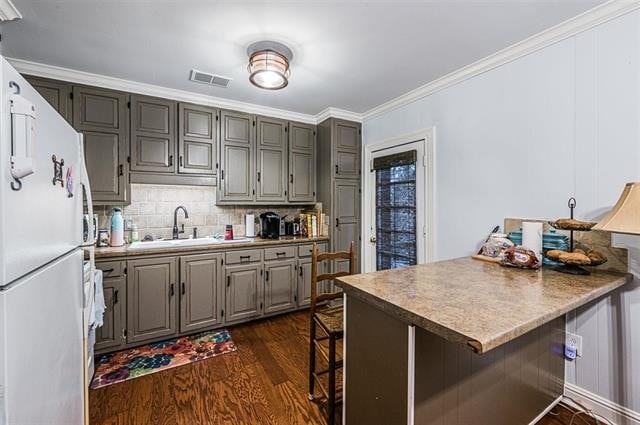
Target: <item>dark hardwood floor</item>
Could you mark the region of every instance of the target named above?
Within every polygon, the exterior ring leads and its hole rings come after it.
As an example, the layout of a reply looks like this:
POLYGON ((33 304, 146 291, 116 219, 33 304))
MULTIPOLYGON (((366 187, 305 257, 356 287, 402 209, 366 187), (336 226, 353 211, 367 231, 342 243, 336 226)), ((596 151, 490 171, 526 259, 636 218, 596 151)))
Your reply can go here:
MULTIPOLYGON (((324 417, 318 405, 307 400, 308 328, 308 317, 305 311, 228 328, 239 350, 235 352, 90 391, 90 409, 91 425, 165 425, 302 424, 325 424, 324 417)), ((559 416, 548 415, 537 425, 568 425, 572 415, 564 409, 558 407, 554 410, 559 416)), ((574 419, 574 425, 590 424, 595 422, 583 422, 582 417, 574 419)))

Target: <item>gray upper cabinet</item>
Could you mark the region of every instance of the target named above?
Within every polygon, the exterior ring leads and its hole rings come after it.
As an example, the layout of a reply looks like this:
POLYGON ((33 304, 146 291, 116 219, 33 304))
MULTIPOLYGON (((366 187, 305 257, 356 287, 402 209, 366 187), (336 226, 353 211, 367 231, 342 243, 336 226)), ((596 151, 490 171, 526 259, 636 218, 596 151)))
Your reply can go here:
POLYGON ((262 117, 258 117, 256 121, 257 129, 256 185, 257 192, 256 197, 256 201, 264 203, 281 203, 287 201, 287 139, 286 135, 287 129, 287 125, 286 121, 270 118, 262 117))
POLYGON ((334 146, 335 154, 334 177, 339 178, 359 178, 360 174, 360 155, 361 137, 359 124, 341 120, 334 120, 332 131, 335 142, 334 146))
POLYGON ((252 265, 225 266, 226 294, 226 323, 234 322, 260 316, 262 313, 262 298, 263 294, 262 275, 262 263, 250 264, 252 265))
POLYGON ((69 123, 73 124, 72 103, 71 98, 72 88, 71 84, 64 82, 29 76, 25 76, 26 80, 37 90, 40 95, 60 113, 69 123))
POLYGON ((220 115, 221 127, 220 160, 219 187, 217 191, 217 203, 249 203, 255 200, 254 178, 255 126, 255 118, 251 115, 227 111, 222 111, 220 115))
POLYGON ((73 124, 76 130, 84 135, 85 160, 91 186, 93 202, 97 204, 122 203, 128 203, 129 184, 127 160, 129 146, 128 141, 127 98, 126 94, 109 90, 77 86, 73 86, 74 115, 73 124))
POLYGON ((289 125, 289 194, 288 199, 290 202, 311 203, 315 202, 316 198, 316 166, 315 162, 316 138, 316 131, 315 126, 300 123, 290 122, 289 125))
POLYGON ((175 158, 176 146, 175 142, 176 102, 168 100, 136 95, 131 95, 131 171, 137 171, 167 173, 176 173, 176 163, 175 158))
POLYGON ((295 279, 295 259, 267 262, 266 261, 264 269, 264 313, 266 314, 293 309, 296 305, 297 291, 295 279))
POLYGON ((180 262, 180 332, 184 333, 213 327, 222 323, 223 296, 222 271, 221 259, 223 254, 205 254, 181 257, 180 262))
POLYGON ((103 318, 103 326, 96 329, 96 337, 95 350, 100 351, 108 348, 112 349, 120 347, 124 344, 125 313, 126 311, 126 285, 124 276, 115 278, 105 278, 103 283, 104 301, 106 306, 103 318))
POLYGON ((178 125, 179 138, 178 147, 179 151, 178 168, 179 173, 186 174, 195 174, 216 175, 217 153, 216 149, 217 141, 217 122, 219 110, 206 107, 180 103, 178 125))
POLYGON ((151 339, 176 335, 177 327, 177 295, 176 275, 177 261, 175 257, 165 258, 132 260, 127 262, 127 327, 128 331, 127 338, 127 343, 134 343, 151 339))

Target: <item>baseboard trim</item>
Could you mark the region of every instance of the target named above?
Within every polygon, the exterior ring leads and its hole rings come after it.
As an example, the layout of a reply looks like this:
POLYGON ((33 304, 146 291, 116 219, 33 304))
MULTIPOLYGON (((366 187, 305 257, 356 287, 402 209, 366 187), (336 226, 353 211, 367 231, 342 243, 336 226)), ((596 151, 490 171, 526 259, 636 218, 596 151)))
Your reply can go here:
MULTIPOLYGON (((573 384, 565 383, 565 395, 582 402, 589 407, 596 413, 612 421, 617 425, 640 425, 640 413, 611 401, 573 384)), ((568 400, 564 400, 568 403, 573 404, 568 400)), ((576 408, 581 406, 572 406, 576 408)))
POLYGON ((535 425, 553 409, 557 404, 561 402, 564 396, 563 397, 562 395, 557 398, 532 421, 528 424, 531 425, 535 425))

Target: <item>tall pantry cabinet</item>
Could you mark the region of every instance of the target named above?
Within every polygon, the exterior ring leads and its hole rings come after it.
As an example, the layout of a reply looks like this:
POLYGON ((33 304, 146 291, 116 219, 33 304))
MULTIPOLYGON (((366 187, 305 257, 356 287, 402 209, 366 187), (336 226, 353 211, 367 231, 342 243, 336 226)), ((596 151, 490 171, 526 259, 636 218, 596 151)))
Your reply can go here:
MULTIPOLYGON (((330 251, 348 251, 352 240, 356 245, 356 272, 360 272, 361 254, 361 138, 361 124, 334 118, 329 118, 318 125, 317 168, 317 179, 318 202, 322 202, 323 210, 330 218, 329 228, 330 244, 330 251)), ((336 261, 337 271, 348 271, 348 261, 336 261)))

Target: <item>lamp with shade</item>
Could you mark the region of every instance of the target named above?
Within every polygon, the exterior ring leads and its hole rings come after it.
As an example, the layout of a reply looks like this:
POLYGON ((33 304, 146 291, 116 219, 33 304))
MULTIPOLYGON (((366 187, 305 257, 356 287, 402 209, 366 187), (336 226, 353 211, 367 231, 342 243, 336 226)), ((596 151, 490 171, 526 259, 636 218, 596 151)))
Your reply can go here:
POLYGON ((636 235, 640 235, 640 182, 635 182, 631 183, 627 183, 617 202, 611 211, 591 229, 618 233, 636 235))

